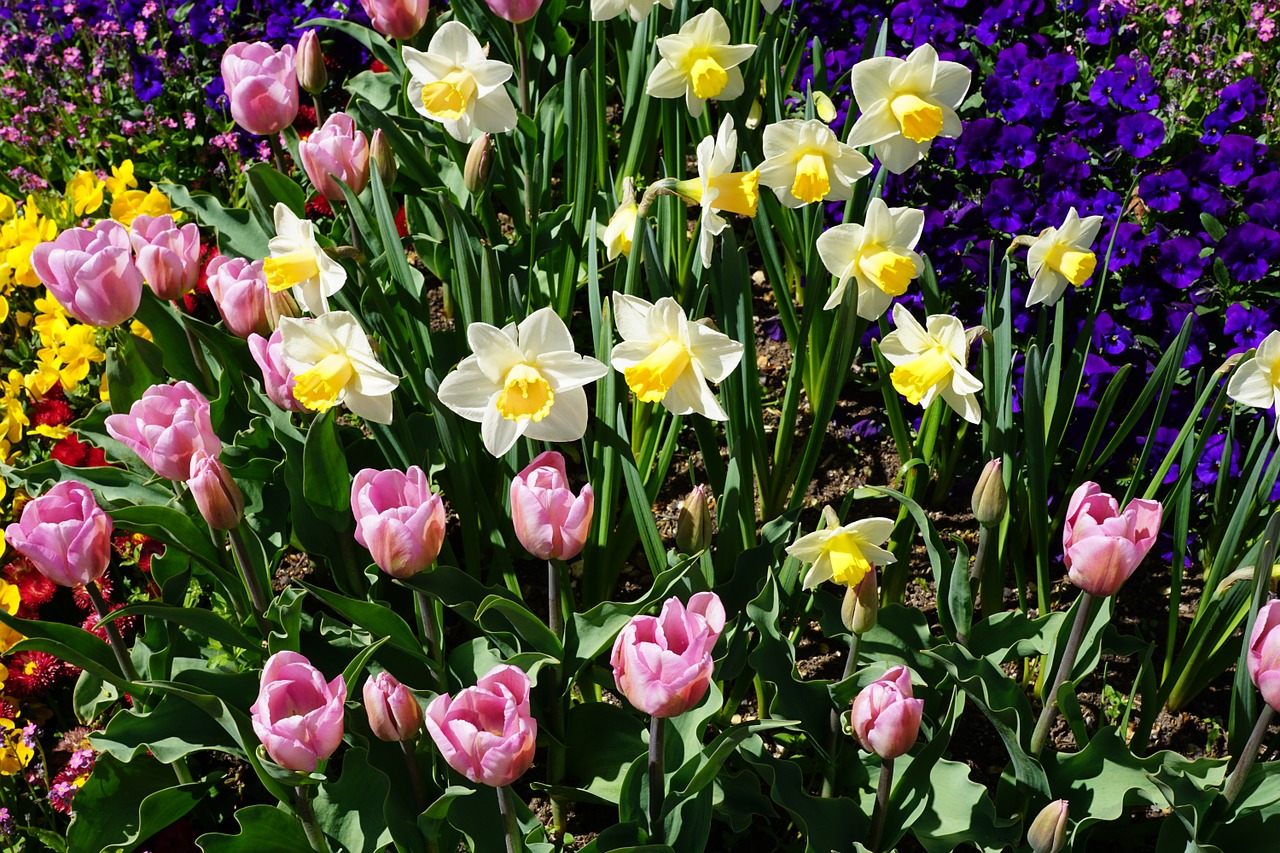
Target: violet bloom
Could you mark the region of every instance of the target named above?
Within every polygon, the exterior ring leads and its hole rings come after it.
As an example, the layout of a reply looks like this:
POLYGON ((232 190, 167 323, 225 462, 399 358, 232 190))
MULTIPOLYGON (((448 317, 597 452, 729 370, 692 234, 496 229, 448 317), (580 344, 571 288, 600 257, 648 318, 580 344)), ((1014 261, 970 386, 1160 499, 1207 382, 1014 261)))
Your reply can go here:
POLYGON ((998 150, 1003 157, 1007 165, 1019 169, 1025 169, 1031 166, 1036 162, 1038 151, 1035 131, 1025 125, 1013 124, 1004 127, 997 145, 998 150))
POLYGON ((956 148, 955 161, 958 168, 967 168, 975 174, 993 174, 1003 168, 1005 161, 1002 153, 996 144, 1001 132, 1001 123, 995 118, 980 118, 969 123, 956 148))
POLYGON ((1223 137, 1209 163, 1209 168, 1215 171, 1224 186, 1236 186, 1247 181, 1254 173, 1256 164, 1266 152, 1266 146, 1260 145, 1251 138, 1242 134, 1228 134, 1223 137))
POLYGON ((4 533, 7 544, 28 558, 40 573, 55 584, 70 587, 92 583, 102 576, 109 564, 112 546, 113 521, 97 503, 91 490, 78 481, 62 481, 24 505, 19 521, 9 524, 4 533))
POLYGON ((1181 193, 1188 188, 1187 176, 1180 170, 1173 170, 1143 176, 1139 182, 1138 193, 1148 208, 1161 212, 1172 212, 1178 208, 1182 200, 1181 193))
POLYGON ((143 276, 134 263, 128 231, 114 220, 102 220, 91 229, 73 228, 63 231, 55 240, 37 245, 31 253, 31 268, 66 311, 82 323, 106 328, 117 325, 132 317, 140 304, 143 276))
POLYGON ((1086 592, 1099 597, 1115 594, 1146 556, 1156 539, 1162 519, 1162 505, 1157 501, 1135 499, 1121 512, 1115 498, 1103 492, 1096 482, 1084 482, 1073 494, 1070 500, 1063 535, 1064 559, 1072 583, 1086 592))
POLYGON ((1235 302, 1227 306, 1224 323, 1224 333, 1235 341, 1236 346, 1232 349, 1232 353, 1245 351, 1257 347, 1274 328, 1274 324, 1270 314, 1259 307, 1246 305, 1242 303, 1235 302))
POLYGON ((658 617, 639 615, 632 618, 615 640, 610 659, 617 687, 633 706, 653 717, 667 718, 681 715, 699 703, 706 694, 715 666, 711 653, 725 625, 725 610, 718 596, 711 592, 699 592, 690 598, 687 608, 675 596, 666 601, 658 617))
POLYGON ((907 753, 917 740, 923 711, 923 700, 913 698, 910 670, 903 666, 895 666, 862 690, 852 702, 851 723, 856 736, 863 748, 877 755, 883 760, 891 760, 907 753))
POLYGON ((251 708, 253 729, 275 763, 289 770, 311 774, 336 751, 342 740, 344 728, 344 705, 348 691, 341 674, 326 684, 323 675, 302 655, 288 650, 271 655, 264 668, 257 700, 251 708))
POLYGON ((1034 214, 1035 203, 1031 196, 1023 190, 1024 182, 1011 178, 997 178, 992 183, 987 196, 983 199, 982 208, 992 226, 1003 233, 1015 233, 1021 230, 1034 214))
POLYGON ((1113 356, 1128 352, 1133 343, 1133 334, 1126 328, 1116 323, 1108 312, 1103 311, 1098 314, 1094 326, 1092 339, 1094 347, 1113 356))
POLYGON ((190 476, 192 455, 199 451, 216 458, 223 446, 212 428, 209 401, 188 382, 180 381, 171 384, 151 385, 133 405, 127 414, 115 414, 106 418, 105 425, 110 436, 129 447, 156 473, 169 480, 184 481, 190 476))
POLYGON ((1191 287, 1201 276, 1209 259, 1200 255, 1202 247, 1197 239, 1186 236, 1178 236, 1167 239, 1160 244, 1157 257, 1157 264, 1162 276, 1172 285, 1184 289, 1191 287))
POLYGON ((480 678, 475 686, 463 689, 456 696, 440 695, 428 705, 425 715, 426 728, 448 765, 471 781, 494 787, 510 785, 526 772, 534 757, 538 725, 530 712, 529 695, 531 683, 527 673, 515 666, 499 665, 480 678))
POLYGON ((1120 224, 1116 230, 1116 237, 1111 251, 1109 267, 1112 271, 1126 267, 1138 265, 1141 261, 1143 251, 1150 242, 1150 237, 1143 233, 1141 226, 1135 223, 1126 222, 1120 224))
POLYGON ((1232 276, 1239 281, 1256 281, 1266 276, 1275 261, 1280 257, 1280 232, 1248 221, 1230 229, 1219 244, 1217 255, 1223 262, 1232 276))
POLYGON ((1147 113, 1136 113, 1120 118, 1117 129, 1117 141, 1121 148, 1134 157, 1140 159, 1149 156, 1165 141, 1165 126, 1161 120, 1147 113))

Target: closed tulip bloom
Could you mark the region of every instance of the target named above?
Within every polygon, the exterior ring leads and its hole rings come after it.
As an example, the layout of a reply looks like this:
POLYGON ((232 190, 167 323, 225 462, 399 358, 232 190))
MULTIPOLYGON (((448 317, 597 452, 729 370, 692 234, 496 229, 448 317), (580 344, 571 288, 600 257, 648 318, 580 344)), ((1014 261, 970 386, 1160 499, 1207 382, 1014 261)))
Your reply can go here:
POLYGON ((1251 679, 1258 688, 1265 702, 1273 709, 1280 710, 1280 601, 1272 600, 1263 606, 1258 612, 1251 636, 1247 662, 1247 668, 1251 679))
POLYGON ((769 125, 763 134, 763 152, 766 159, 760 165, 760 182, 773 189, 779 200, 787 207, 796 208, 812 202, 846 200, 852 198, 853 182, 872 171, 870 162, 854 148, 841 142, 823 122, 815 119, 806 121, 788 120, 769 125))
POLYGON ((714 669, 712 651, 725 625, 725 612, 721 600, 714 592, 699 592, 690 598, 687 608, 675 596, 666 601, 658 617, 640 615, 632 618, 615 640, 610 660, 618 690, 637 708, 654 717, 667 718, 681 715, 699 703, 707 692, 714 669))
POLYGON ((719 212, 724 211, 754 218, 757 212, 760 172, 759 168, 746 172, 731 172, 736 161, 737 136, 732 117, 725 116, 716 136, 707 136, 699 144, 697 150, 698 178, 681 181, 676 184, 675 191, 690 201, 701 205, 699 249, 704 269, 710 268, 715 238, 728 226, 728 222, 719 212))
POLYGON ((376 737, 387 742, 402 742, 412 740, 422 728, 424 719, 422 709, 412 692, 387 672, 381 672, 366 680, 363 689, 363 699, 370 727, 376 737))
POLYGON ((895 666, 862 690, 853 701, 851 716, 852 726, 861 746, 885 760, 890 760, 907 753, 917 739, 922 716, 923 700, 913 698, 910 673, 905 666, 895 666))
POLYGON ((109 435, 130 448, 154 471, 164 478, 183 482, 190 476, 192 455, 199 451, 216 457, 223 447, 212 427, 208 400, 188 382, 179 381, 172 384, 153 385, 132 405, 128 414, 115 414, 106 418, 105 424, 109 435))
POLYGON ((426 475, 418 466, 410 466, 407 471, 363 469, 353 479, 351 503, 356 522, 355 537, 358 543, 369 549, 380 569, 393 577, 403 579, 429 568, 441 551, 446 525, 446 517, 441 497, 432 493, 426 475))
POLYGON ((403 41, 413 38, 424 25, 429 6, 428 0, 360 0, 361 5, 370 18, 373 29, 385 36, 403 41))
POLYGON ((31 265, 36 275, 68 313, 83 323, 104 328, 115 326, 131 318, 138 311, 144 279, 133 260, 128 230, 115 221, 103 220, 90 229, 72 228, 62 232, 53 241, 38 244, 31 253, 31 265))
POLYGON ((542 4, 542 0, 485 0, 490 9, 498 16, 512 23, 522 23, 531 19, 535 16, 542 4))
POLYGON ((513 479, 510 489, 513 523, 517 537, 526 550, 540 559, 570 560, 581 552, 589 532, 593 514, 594 496, 590 485, 584 485, 579 495, 574 495, 569 486, 563 455, 555 451, 546 451, 537 457, 513 479))
POLYGON ((868 204, 864 224, 849 223, 835 226, 827 230, 818 238, 816 245, 826 269, 839 280, 823 307, 828 310, 839 307, 851 279, 857 287, 857 316, 876 321, 888 311, 893 299, 904 294, 924 268, 923 260, 915 250, 923 230, 924 214, 922 210, 904 207, 889 208, 881 198, 872 198, 868 204))
POLYGON ((1062 226, 1046 228, 1029 248, 1027 256, 1028 272, 1034 278, 1026 300, 1027 307, 1037 304, 1053 305, 1062 296, 1068 284, 1078 288, 1084 285, 1092 275, 1096 266, 1096 256, 1091 248, 1101 227, 1102 216, 1098 215, 1080 218, 1073 206, 1068 212, 1062 226))
POLYGON ((640 21, 646 18, 657 2, 669 9, 673 8, 674 0, 591 0, 590 13, 591 19, 599 21, 612 19, 621 16, 625 11, 633 21, 640 21))
POLYGON ((27 557, 40 573, 55 584, 70 587, 88 584, 100 578, 109 564, 112 546, 113 521, 97 503, 90 489, 77 481, 63 481, 53 486, 41 496, 26 503, 19 521, 9 524, 4 533, 3 541, 27 557))
POLYGON ((317 319, 283 319, 280 323, 285 364, 295 375, 294 397, 310 410, 324 412, 336 405, 344 405, 353 413, 365 419, 384 424, 391 423, 393 412, 392 392, 399 386, 399 378, 386 369, 377 359, 365 333, 354 316, 347 311, 327 313, 317 319))
POLYGON ((274 293, 269 289, 262 261, 216 255, 206 265, 206 282, 228 330, 236 336, 247 339, 252 335, 270 335, 282 316, 294 316, 298 309, 288 292, 274 293))
POLYGON ((297 115, 299 106, 299 90, 296 72, 295 48, 287 44, 278 51, 265 42, 232 44, 223 55, 221 67, 225 91, 230 101, 233 120, 241 127, 252 134, 269 135, 277 133, 291 125, 297 115))
POLYGON ((341 201, 345 198, 335 178, 345 182, 354 194, 359 194, 369 181, 369 146, 365 134, 357 129, 353 119, 345 112, 331 114, 321 127, 299 142, 298 151, 305 172, 320 195, 331 201, 341 201))
POLYGON ((857 586, 869 574, 874 572, 873 566, 883 566, 897 561, 893 554, 881 547, 891 533, 895 523, 891 518, 874 517, 858 520, 846 525, 826 528, 802 536, 786 549, 788 554, 811 566, 803 581, 803 587, 808 590, 830 579, 851 588, 857 586))
POLYGON ((294 394, 296 377, 286 362, 284 354, 283 332, 277 329, 269 339, 256 334, 251 335, 248 340, 250 353, 261 370, 264 389, 270 400, 282 409, 289 411, 306 411, 306 407, 294 394))
POLYGON ((756 48, 753 44, 729 44, 731 33, 727 23, 719 11, 711 9, 689 19, 676 34, 658 38, 656 44, 662 58, 651 72, 646 85, 647 94, 656 98, 685 98, 689 113, 695 118, 701 116, 707 100, 728 101, 736 98, 744 92, 744 80, 739 65, 751 57, 756 48))
POLYGON ((474 131, 485 133, 507 132, 516 126, 517 120, 515 107, 504 86, 514 73, 510 65, 487 57, 476 36, 460 22, 450 21, 441 26, 432 37, 425 53, 406 46, 401 51, 411 76, 407 89, 407 96, 414 109, 428 119, 442 123, 446 132, 460 142, 470 142, 474 131))
POLYGON ((342 288, 346 281, 346 270, 338 261, 330 257, 315 239, 313 222, 299 217, 285 204, 277 203, 274 209, 275 236, 268 241, 270 256, 263 261, 263 270, 266 275, 269 289, 274 293, 292 292, 293 297, 304 309, 317 316, 328 312, 328 298, 342 288))
POLYGON ((1075 491, 1070 499, 1063 536, 1064 559, 1071 582, 1086 592, 1096 596, 1107 596, 1116 593, 1149 552, 1157 537, 1162 519, 1162 506, 1158 501, 1134 499, 1121 512, 1115 498, 1103 492, 1097 483, 1085 482, 1075 491))
POLYGON ((1039 812, 1028 830, 1027 843, 1035 853, 1059 853, 1065 848, 1067 823, 1069 811, 1069 802, 1063 798, 1050 803, 1039 812))
POLYGON ((980 422, 980 412, 976 396, 983 386, 966 368, 968 344, 963 326, 959 319, 949 315, 929 315, 923 328, 902 304, 894 304, 892 313, 896 329, 882 340, 881 350, 888 361, 895 366, 890 377, 893 387, 911 403, 927 408, 939 394, 949 406, 968 421, 976 424, 980 422))
POLYGON ((471 781, 494 787, 506 786, 518 779, 530 766, 534 756, 538 726, 531 714, 529 702, 530 680, 523 670, 511 665, 499 665, 478 680, 476 686, 463 689, 454 698, 445 693, 428 704, 424 720, 427 729, 448 765, 471 781))
POLYGON ((336 751, 342 740, 344 728, 344 705, 348 691, 341 674, 326 684, 323 675, 302 655, 288 650, 273 654, 267 661, 261 679, 257 700, 251 708, 253 729, 275 763, 289 770, 311 774, 336 751))
POLYGON ((243 516, 244 502, 242 493, 227 469, 219 459, 198 449, 192 456, 190 474, 187 484, 204 520, 213 530, 230 530, 239 524, 243 516))
MULTIPOLYGON (((1280 331, 1271 331, 1257 347, 1254 356, 1237 367, 1228 384, 1228 396, 1241 404, 1261 409, 1280 410, 1280 331)), ((1276 417, 1276 434, 1280 437, 1280 417, 1276 417)))
POLYGON ((296 52, 296 71, 300 86, 312 95, 321 93, 328 83, 328 76, 317 30, 308 30, 300 37, 296 52))
POLYGON ((130 240, 136 256, 136 263, 146 282, 160 299, 174 301, 195 287, 199 276, 200 239, 198 227, 193 223, 177 226, 172 215, 167 214, 159 217, 140 215, 131 223, 130 240))

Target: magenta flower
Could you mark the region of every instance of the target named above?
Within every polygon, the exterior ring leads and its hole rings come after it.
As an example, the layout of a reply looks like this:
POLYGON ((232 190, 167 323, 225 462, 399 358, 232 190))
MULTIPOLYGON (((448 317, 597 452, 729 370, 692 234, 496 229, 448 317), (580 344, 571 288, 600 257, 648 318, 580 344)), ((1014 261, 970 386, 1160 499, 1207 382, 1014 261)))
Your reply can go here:
POLYGON ((1247 662, 1247 668, 1251 679, 1258 688, 1265 702, 1273 709, 1280 710, 1280 601, 1271 600, 1259 610, 1251 636, 1247 662))
POLYGON ((533 761, 538 727, 529 707, 530 679, 520 668, 500 664, 478 680, 477 686, 464 689, 452 698, 447 694, 439 696, 427 706, 425 718, 426 727, 441 754, 452 768, 472 781, 495 787, 507 786, 523 775, 533 761))
POLYGON ((113 521, 97 503, 90 489, 77 481, 65 481, 56 484, 43 494, 25 505, 19 521, 9 524, 5 531, 5 541, 16 550, 25 555, 46 578, 59 585, 70 587, 87 584, 100 578, 110 562, 113 521))
POLYGON ((385 36, 402 40, 412 39, 420 30, 425 22, 429 4, 428 0, 359 0, 370 19, 373 29, 385 36))
POLYGON ((341 201, 345 198, 336 179, 341 179, 356 195, 361 192, 369 180, 369 147, 365 134, 356 128, 354 121, 348 114, 339 112, 330 115, 321 127, 299 143, 298 151, 304 170, 319 194, 330 201, 341 201))
POLYGON ((206 279, 210 292, 229 331, 238 337, 247 338, 253 334, 270 335, 282 311, 279 301, 284 294, 273 294, 268 287, 262 261, 216 255, 206 266, 206 279))
POLYGON ((286 45, 277 51, 265 42, 232 44, 223 55, 221 67, 225 91, 231 103, 232 116, 236 123, 250 133, 265 135, 276 134, 293 123, 299 109, 299 90, 296 74, 294 46, 286 45))
POLYGON ((860 692, 852 704, 851 720, 856 736, 863 747, 883 759, 890 760, 906 753, 917 739, 922 716, 923 700, 913 698, 910 673, 905 666, 895 666, 860 692))
POLYGON ((302 654, 283 650, 271 656, 265 664, 257 700, 251 710, 254 731, 275 763, 289 770, 312 773, 335 752, 341 742, 344 728, 344 706, 347 690, 341 674, 326 684, 323 676, 302 654))
POLYGON ((659 617, 637 615, 625 626, 613 645, 611 660, 617 687, 635 707, 654 717, 665 718, 679 716, 701 701, 708 689, 714 667, 711 653, 725 624, 725 613, 721 600, 714 592, 700 592, 691 597, 687 608, 675 597, 667 599, 659 617))
POLYGON ((223 446, 212 428, 209 401, 188 382, 179 381, 172 384, 151 386, 132 406, 128 414, 115 414, 106 418, 105 425, 110 435, 130 448, 155 472, 166 479, 184 482, 191 475, 191 458, 197 450, 216 458, 223 446))
POLYGON ((1070 579, 1078 588, 1097 596, 1107 596, 1116 593, 1147 554, 1156 540, 1162 517, 1162 507, 1160 502, 1140 499, 1132 500, 1122 513, 1115 498, 1102 492, 1098 483, 1086 482, 1079 487, 1071 497, 1063 536, 1064 556, 1070 579))

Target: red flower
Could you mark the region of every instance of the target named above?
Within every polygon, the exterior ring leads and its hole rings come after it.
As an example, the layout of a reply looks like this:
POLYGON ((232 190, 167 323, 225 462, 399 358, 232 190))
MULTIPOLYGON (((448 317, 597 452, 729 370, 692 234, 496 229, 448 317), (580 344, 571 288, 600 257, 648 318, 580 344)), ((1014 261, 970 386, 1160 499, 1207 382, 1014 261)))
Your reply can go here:
POLYGON ((15 654, 10 660, 8 666, 8 676, 4 688, 13 695, 24 699, 42 696, 50 691, 66 674, 63 662, 55 656, 39 651, 26 651, 15 654))
POLYGON ((139 552, 137 565, 140 570, 149 573, 151 570, 151 561, 153 556, 158 556, 163 554, 165 550, 165 544, 149 537, 145 537, 139 552))
POLYGON ((39 608, 48 603, 57 591, 57 586, 43 575, 23 555, 16 555, 14 559, 5 567, 3 573, 6 580, 18 586, 21 599, 21 605, 18 612, 19 618, 37 618, 39 608))
POLYGON ((375 73, 380 73, 387 72, 391 69, 379 60, 375 59, 370 66, 370 70, 375 73))
POLYGON ((42 399, 32 404, 31 409, 31 421, 34 426, 60 426, 70 423, 75 417, 75 413, 67 402, 62 388, 60 384, 50 389, 42 399))
POLYGON ((402 238, 407 237, 409 233, 408 229, 406 212, 405 208, 402 204, 395 217, 395 222, 398 234, 402 238))
MULTIPOLYGON (((83 629, 92 633, 104 641, 109 641, 105 626, 99 626, 99 615, 95 612, 91 612, 86 618, 82 624, 83 629)), ((112 620, 122 636, 126 640, 132 636, 136 630, 138 618, 131 615, 112 620)), ((124 604, 117 604, 109 607, 109 611, 113 612, 125 606, 124 604)))
POLYGON ((300 105, 293 125, 300 137, 305 139, 318 126, 317 115, 314 107, 306 105, 300 105))
MULTIPOLYGON (((83 586, 79 585, 73 588, 73 596, 76 604, 82 611, 93 611, 93 604, 83 586)), ((114 589, 114 582, 110 573, 105 573, 97 582, 105 601, 110 602, 114 589)), ((120 550, 117 545, 116 551, 120 550)))
POLYGON ((322 196, 317 195, 306 202, 304 211, 308 219, 315 219, 321 217, 332 216, 333 212, 330 202, 322 196))
POLYGON ((87 443, 80 441, 75 435, 68 435, 56 443, 51 450, 51 458, 65 465, 72 467, 100 467, 108 465, 103 450, 87 443))

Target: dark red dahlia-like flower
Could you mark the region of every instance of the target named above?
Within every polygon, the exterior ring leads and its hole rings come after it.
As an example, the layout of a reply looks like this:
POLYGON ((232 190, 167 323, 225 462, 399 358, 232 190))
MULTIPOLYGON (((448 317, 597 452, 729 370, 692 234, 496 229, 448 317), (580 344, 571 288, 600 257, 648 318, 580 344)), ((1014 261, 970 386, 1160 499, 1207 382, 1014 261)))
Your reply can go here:
POLYGON ((55 443, 51 451, 51 458, 70 467, 100 467, 108 465, 104 451, 90 444, 80 441, 75 435, 69 435, 55 443))
POLYGON ((24 651, 13 655, 8 664, 8 677, 5 683, 6 691, 19 698, 25 699, 39 697, 48 693, 66 674, 63 662, 55 656, 39 651, 24 651))

